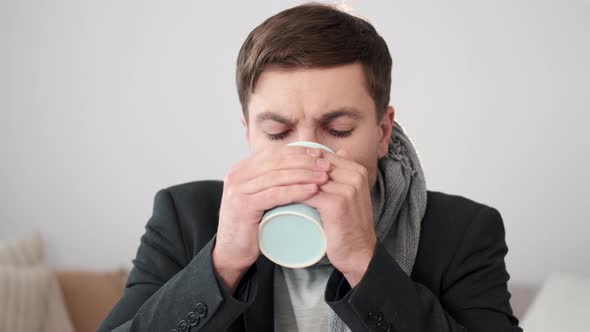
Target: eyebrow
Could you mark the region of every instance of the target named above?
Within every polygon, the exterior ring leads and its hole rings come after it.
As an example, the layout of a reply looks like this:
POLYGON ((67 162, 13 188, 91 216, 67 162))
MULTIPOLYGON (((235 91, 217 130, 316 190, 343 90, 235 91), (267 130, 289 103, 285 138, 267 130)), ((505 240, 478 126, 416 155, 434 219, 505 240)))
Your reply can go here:
MULTIPOLYGON (((348 107, 341 107, 336 109, 329 112, 323 114, 320 118, 315 120, 317 122, 321 124, 327 123, 337 118, 342 117, 348 117, 354 119, 362 119, 362 112, 354 108, 348 107)), ((279 114, 275 112, 269 111, 264 111, 257 115, 255 121, 257 125, 263 122, 268 120, 272 120, 290 126, 294 126, 297 121, 292 120, 279 114)))

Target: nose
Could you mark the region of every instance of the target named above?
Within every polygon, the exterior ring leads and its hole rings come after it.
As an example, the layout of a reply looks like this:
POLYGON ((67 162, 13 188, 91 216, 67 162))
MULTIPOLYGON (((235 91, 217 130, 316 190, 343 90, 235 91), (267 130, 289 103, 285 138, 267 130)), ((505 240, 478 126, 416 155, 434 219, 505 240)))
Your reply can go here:
POLYGON ((322 142, 318 141, 319 138, 314 128, 300 128, 297 132, 297 134, 292 136, 298 141, 309 141, 318 143, 322 144, 322 142))
POLYGON ((326 147, 334 152, 337 144, 337 142, 329 139, 329 135, 324 135, 322 138, 321 128, 314 129, 314 128, 306 128, 302 129, 298 129, 294 134, 289 136, 290 140, 289 143, 305 141, 310 142, 314 142, 326 147))

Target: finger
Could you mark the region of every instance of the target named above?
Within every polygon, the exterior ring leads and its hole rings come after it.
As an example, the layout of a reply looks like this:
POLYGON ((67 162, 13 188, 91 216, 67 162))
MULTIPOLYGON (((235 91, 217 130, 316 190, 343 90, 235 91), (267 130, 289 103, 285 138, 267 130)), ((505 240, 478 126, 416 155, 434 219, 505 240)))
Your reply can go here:
POLYGON ((344 168, 338 167, 334 167, 328 174, 329 180, 334 182, 351 185, 358 188, 364 187, 369 185, 368 181, 368 177, 361 173, 344 168))
POLYGON ((323 209, 332 207, 335 204, 340 204, 344 202, 344 197, 338 194, 339 188, 342 189, 340 186, 336 185, 337 186, 332 185, 328 186, 328 191, 320 189, 323 187, 325 188, 330 182, 326 183, 326 184, 319 186, 317 191, 314 195, 301 202, 304 204, 308 205, 317 209, 320 215, 324 213, 323 209))
POLYGON ((329 181, 319 186, 319 191, 333 195, 343 196, 344 197, 353 197, 358 189, 353 186, 353 185, 345 183, 340 183, 333 181, 329 181))
POLYGON ((252 179, 242 185, 239 191, 243 194, 251 195, 270 188, 273 187, 297 184, 313 183, 320 184, 324 183, 329 179, 326 171, 319 170, 299 169, 281 169, 279 170, 273 170, 252 179))
POLYGON ((238 181, 241 182, 252 179, 274 170, 299 169, 305 169, 312 170, 319 169, 317 162, 317 158, 305 153, 292 153, 284 152, 274 155, 266 154, 264 157, 254 158, 248 161, 239 171, 237 177, 238 181))
POLYGON ((303 155, 307 153, 307 148, 302 146, 290 146, 287 145, 276 148, 268 148, 260 151, 253 155, 251 159, 259 162, 268 159, 269 157, 281 155, 303 155))
POLYGON ((265 149, 258 152, 252 155, 246 159, 240 160, 231 167, 230 172, 240 171, 250 166, 250 163, 254 163, 255 165, 259 165, 270 157, 281 155, 304 154, 308 151, 304 147, 296 146, 290 146, 290 149, 286 149, 284 146, 278 149, 265 149))
POLYGON ((296 202, 302 202, 317 193, 318 187, 316 184, 298 184, 294 185, 273 187, 252 195, 247 196, 248 200, 252 204, 256 204, 256 209, 259 211, 265 211, 274 207, 296 202))
POLYGON ((323 157, 329 162, 337 168, 339 167, 351 170, 357 172, 361 174, 366 174, 367 172, 366 168, 362 165, 350 159, 350 154, 347 152, 342 152, 345 150, 341 149, 334 153, 325 153, 323 157))

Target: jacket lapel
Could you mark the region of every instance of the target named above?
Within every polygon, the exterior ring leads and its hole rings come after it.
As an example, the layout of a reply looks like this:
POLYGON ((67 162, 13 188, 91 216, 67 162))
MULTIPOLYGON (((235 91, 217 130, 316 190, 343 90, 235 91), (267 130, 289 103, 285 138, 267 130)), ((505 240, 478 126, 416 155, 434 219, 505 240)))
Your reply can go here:
POLYGON ((246 311, 243 316, 244 320, 245 331, 250 332, 274 332, 274 270, 275 264, 269 260, 261 253, 256 263, 257 264, 258 286, 256 298, 250 307, 246 311))

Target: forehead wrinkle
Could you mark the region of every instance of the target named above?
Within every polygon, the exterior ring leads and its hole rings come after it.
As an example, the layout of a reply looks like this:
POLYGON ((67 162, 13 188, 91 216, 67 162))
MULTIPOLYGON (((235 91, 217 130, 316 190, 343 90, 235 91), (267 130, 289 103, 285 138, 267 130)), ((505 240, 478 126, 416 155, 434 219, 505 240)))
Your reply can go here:
MULTIPOLYGON (((322 114, 321 116, 313 119, 313 122, 317 123, 322 124, 328 123, 333 120, 341 117, 345 117, 350 118, 356 120, 362 119, 363 115, 360 111, 354 108, 350 107, 340 107, 322 114)), ((298 122, 298 120, 282 115, 277 112, 267 110, 261 113, 256 116, 256 122, 258 125, 265 121, 271 120, 277 122, 290 126, 295 126, 298 122)))

